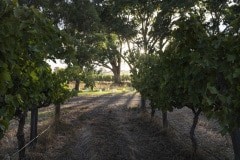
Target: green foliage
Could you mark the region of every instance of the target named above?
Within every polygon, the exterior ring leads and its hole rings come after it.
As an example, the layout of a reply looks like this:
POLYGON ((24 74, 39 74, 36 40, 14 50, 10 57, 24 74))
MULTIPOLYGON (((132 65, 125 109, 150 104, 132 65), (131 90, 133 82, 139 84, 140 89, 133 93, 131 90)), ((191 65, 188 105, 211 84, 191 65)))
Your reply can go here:
POLYGON ((176 75, 171 74, 171 73, 175 73, 175 70, 172 70, 172 65, 171 67, 167 66, 172 63, 169 61, 167 62, 163 61, 162 56, 158 55, 143 55, 138 58, 134 69, 131 70, 132 74, 132 79, 133 87, 136 88, 145 99, 149 99, 153 108, 159 108, 165 111, 170 110, 168 111, 172 111, 174 106, 177 107, 182 107, 178 105, 177 104, 177 98, 175 97, 181 88, 176 85, 175 82, 176 75))
POLYGON ((66 75, 66 70, 60 70, 57 72, 52 74, 52 87, 51 85, 52 91, 50 95, 51 95, 52 103, 56 105, 61 104, 63 104, 66 100, 75 95, 74 91, 70 91, 68 87, 68 83, 69 79, 66 75))
POLYGON ((101 21, 107 33, 113 33, 117 35, 123 39, 128 39, 134 36, 136 36, 137 32, 134 25, 131 21, 129 23, 129 18, 126 16, 130 15, 129 10, 128 12, 127 7, 129 2, 125 1, 121 1, 117 0, 118 1, 108 1, 97 5, 97 10, 101 19, 101 21))
POLYGON ((131 79, 130 75, 126 75, 125 74, 121 75, 121 81, 126 82, 131 80, 131 79))
POLYGON ((96 75, 95 80, 96 81, 108 81, 109 82, 113 81, 113 76, 111 75, 106 75, 98 74, 100 75, 96 75))
POLYGON ((135 87, 145 99, 149 99, 151 102, 151 106, 155 108, 159 106, 160 101, 159 100, 160 96, 159 98, 160 89, 158 83, 159 83, 160 75, 155 73, 159 67, 159 56, 155 55, 143 55, 139 57, 137 62, 135 66, 136 68, 131 71, 132 73, 132 79, 133 87, 135 87))
POLYGON ((77 66, 68 66, 65 70, 65 74, 61 75, 65 77, 65 79, 67 79, 69 83, 69 81, 80 80, 81 78, 81 74, 83 71, 83 69, 81 67, 77 66))
MULTIPOLYGON (((105 81, 112 82, 113 80, 113 75, 107 75, 99 74, 95 74, 94 76, 94 80, 97 81, 105 81)), ((131 79, 130 75, 121 75, 121 81, 126 82, 126 81, 130 81, 131 79)))
POLYGON ((68 29, 77 30, 80 32, 83 32, 83 34, 87 33, 91 34, 89 33, 99 30, 99 25, 100 19, 96 10, 93 4, 89 1, 81 1, 73 0, 75 1, 63 2, 65 3, 65 7, 62 7, 60 12, 59 14, 63 15, 63 19, 64 19, 68 29))
POLYGON ((66 53, 70 53, 71 48, 68 40, 68 36, 53 26, 52 22, 36 9, 32 7, 19 6, 16 0, 11 4, 11 1, 1 1, 0 20, 0 85, 1 89, 0 94, 0 137, 2 137, 8 126, 9 122, 14 116, 18 116, 22 112, 29 109, 30 106, 35 105, 39 107, 47 105, 53 102, 53 99, 51 94, 53 89, 55 89, 52 82, 53 79, 50 67, 45 61, 45 59, 63 58, 66 53))
POLYGON ((171 34, 171 41, 164 51, 160 50, 158 55, 144 55, 137 58, 135 67, 132 71, 132 78, 133 86, 146 98, 150 99, 153 106, 165 110, 171 110, 176 107, 180 108, 184 106, 196 109, 201 109, 210 118, 214 118, 218 120, 222 128, 222 133, 231 132, 239 127, 240 121, 239 98, 239 84, 240 78, 239 65, 238 61, 240 60, 238 55, 239 49, 239 17, 232 17, 231 13, 240 14, 236 8, 239 4, 235 4, 231 7, 227 5, 227 1, 219 1, 217 5, 211 2, 196 1, 194 8, 192 3, 188 9, 188 14, 181 14, 178 20, 174 22, 175 29, 171 34), (218 29, 221 22, 225 22, 226 28, 222 30, 218 29), (205 13, 211 13, 212 17, 208 20, 205 13))
POLYGON ((84 80, 81 80, 85 83, 85 87, 88 87, 86 88, 90 87, 93 92, 93 88, 95 87, 95 72, 93 68, 89 69, 90 68, 86 68, 82 74, 82 79, 84 80))

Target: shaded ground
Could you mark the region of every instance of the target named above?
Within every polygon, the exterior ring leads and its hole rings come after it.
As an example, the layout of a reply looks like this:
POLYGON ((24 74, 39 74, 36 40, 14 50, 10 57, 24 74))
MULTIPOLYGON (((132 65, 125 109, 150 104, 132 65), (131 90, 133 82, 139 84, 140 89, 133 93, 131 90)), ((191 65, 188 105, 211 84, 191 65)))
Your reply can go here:
MULTIPOLYGON (((191 159, 191 144, 189 136, 189 130, 192 119, 191 111, 185 108, 181 110, 177 110, 169 114, 170 129, 166 130, 162 129, 161 124, 161 115, 159 110, 155 118, 151 119, 148 113, 139 113, 137 108, 139 104, 140 100, 139 94, 133 93, 124 93, 122 94, 112 94, 92 96, 91 95, 72 98, 69 102, 62 106, 62 113, 61 123, 56 126, 51 126, 48 131, 39 137, 37 149, 33 154, 27 151, 28 159, 41 159, 72 160, 154 160, 172 160, 191 159)), ((218 126, 216 122, 208 120, 202 116, 196 131, 196 135, 200 145, 199 150, 198 159, 233 159, 233 153, 230 142, 228 137, 222 137, 218 132, 218 126)), ((14 127, 0 143, 0 155, 3 156, 8 153, 13 159, 17 159, 17 156, 11 156, 16 150, 16 140, 12 139, 14 127)), ((41 118, 40 126, 40 132, 46 128, 50 124, 48 115, 48 119, 41 118)), ((54 109, 53 107, 49 107, 41 112, 51 115, 54 109)), ((26 133, 29 126, 26 124, 26 133)))

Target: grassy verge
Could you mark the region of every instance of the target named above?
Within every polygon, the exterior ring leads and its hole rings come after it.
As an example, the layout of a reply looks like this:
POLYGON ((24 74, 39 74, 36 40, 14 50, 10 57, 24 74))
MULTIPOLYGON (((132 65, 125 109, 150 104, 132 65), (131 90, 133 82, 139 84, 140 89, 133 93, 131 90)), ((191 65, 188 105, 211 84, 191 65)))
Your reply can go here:
POLYGON ((100 90, 88 91, 85 90, 79 91, 78 95, 96 95, 111 94, 126 93, 134 92, 135 91, 125 90, 119 90, 115 89, 117 90, 108 90, 104 91, 100 90))

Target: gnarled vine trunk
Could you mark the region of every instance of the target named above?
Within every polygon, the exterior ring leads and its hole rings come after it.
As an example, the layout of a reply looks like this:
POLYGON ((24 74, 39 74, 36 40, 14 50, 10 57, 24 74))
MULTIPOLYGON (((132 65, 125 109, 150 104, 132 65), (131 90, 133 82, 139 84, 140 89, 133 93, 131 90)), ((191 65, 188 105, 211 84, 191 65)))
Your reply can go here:
POLYGON ((80 81, 81 80, 76 80, 75 85, 75 90, 78 91, 79 91, 80 81))
POLYGON ((30 134, 30 141, 32 141, 31 146, 32 149, 35 149, 36 147, 37 141, 37 137, 36 139, 37 135, 37 131, 38 115, 38 110, 37 106, 33 105, 31 109, 31 119, 30 134))
POLYGON ((198 146, 196 137, 195 136, 195 130, 198 122, 199 116, 202 110, 201 109, 200 107, 196 112, 195 109, 193 107, 191 108, 194 114, 193 123, 190 130, 190 137, 192 142, 193 152, 194 156, 193 154, 194 157, 193 158, 195 157, 197 150, 198 146))
POLYGON ((168 128, 168 124, 167 111, 162 111, 162 116, 163 124, 163 128, 168 128))
POLYGON ((18 150, 20 150, 19 153, 19 160, 24 160, 26 157, 25 152, 25 148, 23 148, 25 144, 25 139, 24 130, 25 120, 27 115, 27 111, 24 112, 19 115, 19 121, 17 133, 18 146, 18 150))
POLYGON ((55 122, 59 122, 60 120, 60 104, 55 104, 55 122))
POLYGON ((141 111, 144 111, 142 112, 146 111, 146 101, 141 95, 141 104, 140 108, 141 106, 141 111))
POLYGON ((151 118, 153 118, 155 114, 156 110, 154 106, 151 106, 151 118))
POLYGON ((234 152, 235 160, 240 160, 240 129, 238 129, 234 131, 230 134, 231 136, 232 141, 234 152))

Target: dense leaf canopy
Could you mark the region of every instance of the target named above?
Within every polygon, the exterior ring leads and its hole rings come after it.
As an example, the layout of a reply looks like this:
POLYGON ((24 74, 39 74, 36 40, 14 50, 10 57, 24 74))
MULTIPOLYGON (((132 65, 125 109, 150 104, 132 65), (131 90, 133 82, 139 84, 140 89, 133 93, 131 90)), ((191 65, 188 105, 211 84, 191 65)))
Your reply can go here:
POLYGON ((0 84, 1 89, 0 92, 0 136, 2 137, 8 126, 9 122, 13 117, 13 116, 18 114, 25 110, 28 110, 31 105, 36 105, 40 107, 53 101, 50 94, 52 93, 54 81, 50 67, 45 61, 45 59, 49 59, 62 58, 66 53, 71 54, 67 35, 65 34, 57 28, 53 26, 52 22, 36 9, 32 7, 19 6, 17 2, 10 3, 7 1, 1 1, 0 22, 1 20, 0 29, 0 38, 0 75, 1 79, 0 84))

